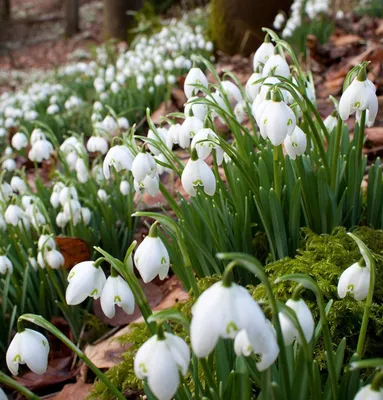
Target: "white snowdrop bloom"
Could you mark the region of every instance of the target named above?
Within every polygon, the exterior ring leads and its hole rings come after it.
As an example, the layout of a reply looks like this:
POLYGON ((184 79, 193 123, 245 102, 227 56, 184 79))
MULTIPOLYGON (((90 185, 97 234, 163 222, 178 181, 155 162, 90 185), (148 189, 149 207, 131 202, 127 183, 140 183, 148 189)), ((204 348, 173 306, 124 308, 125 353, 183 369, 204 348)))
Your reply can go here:
POLYGON ((7 230, 7 225, 3 215, 0 212, 0 230, 5 231, 7 230))
POLYGON ((106 192, 105 190, 101 189, 99 189, 97 193, 98 198, 103 202, 106 202, 107 201, 109 197, 106 192))
POLYGON ((13 118, 9 117, 5 119, 4 123, 4 127, 8 129, 9 128, 15 127, 16 126, 16 122, 13 118))
POLYGON ((0 201, 5 202, 6 202, 12 197, 13 193, 13 191, 11 185, 6 182, 0 184, 0 201))
POLYGON ((113 117, 108 115, 109 116, 106 116, 102 122, 101 121, 100 127, 103 132, 101 133, 106 133, 113 136, 117 135, 119 131, 119 128, 117 123, 113 117))
MULTIPOLYGON (((313 336, 315 326, 313 318, 310 310, 305 302, 301 299, 297 300, 290 299, 286 302, 286 306, 293 310, 296 315, 305 337, 306 343, 310 342, 313 336)), ((296 340, 302 345, 302 341, 300 335, 293 322, 284 314, 280 311, 279 318, 282 332, 285 345, 288 346, 292 344, 296 340)))
POLYGON ((92 113, 91 117, 91 121, 94 122, 98 122, 102 120, 102 115, 97 113, 92 113))
POLYGON ((336 112, 335 113, 333 112, 324 120, 324 124, 326 127, 329 133, 332 133, 334 129, 335 129, 337 125, 337 121, 336 112))
POLYGON ((273 27, 277 30, 280 30, 282 27, 285 21, 285 17, 283 13, 279 12, 276 16, 273 23, 273 27))
POLYGON ((95 101, 93 105, 93 110, 96 111, 102 111, 103 109, 103 104, 99 101, 95 101))
POLYGON ((243 122, 247 114, 247 109, 246 102, 244 101, 238 102, 234 109, 234 115, 235 115, 238 122, 241 123, 243 122))
POLYGON ((118 82, 115 81, 111 84, 110 88, 113 93, 116 94, 120 91, 120 86, 118 82))
POLYGON ((39 114, 34 110, 29 110, 24 113, 24 119, 28 121, 33 121, 37 119, 39 114))
POLYGON ((59 201, 62 206, 64 206, 69 200, 73 199, 77 200, 78 198, 78 196, 76 188, 72 186, 68 187, 64 186, 59 192, 59 201))
POLYGON ((307 141, 306 136, 299 126, 296 126, 292 134, 291 135, 287 135, 284 141, 284 146, 287 153, 291 159, 295 160, 297 156, 301 156, 306 151, 307 141))
POLYGON ((276 340, 276 336, 274 328, 268 320, 262 322, 262 330, 258 333, 258 337, 251 344, 247 333, 244 329, 239 332, 235 338, 234 343, 234 349, 237 356, 243 355, 247 357, 253 353, 262 355, 261 361, 256 364, 258 370, 263 371, 275 362, 279 354, 279 348, 276 340), (252 347, 254 343, 256 347, 252 347))
POLYGON ((168 252, 162 241, 157 234, 157 224, 153 224, 148 234, 138 247, 134 255, 134 262, 144 282, 146 283, 150 282, 158 275, 161 280, 165 279, 168 273, 170 265, 170 261, 168 252))
POLYGON ((370 384, 361 388, 357 393, 354 398, 354 400, 383 400, 383 388, 382 388, 375 390, 373 389, 371 384, 370 384))
POLYGON ((107 153, 109 145, 106 139, 102 137, 98 136, 91 136, 88 141, 87 144, 87 150, 90 152, 99 152, 103 155, 107 153))
POLYGON ((21 364, 25 364, 35 373, 41 375, 45 373, 47 369, 49 349, 50 350, 48 341, 45 336, 38 332, 30 329, 25 329, 21 332, 17 332, 8 348, 6 355, 6 361, 8 368, 13 375, 18 375, 19 365, 21 364))
POLYGON ((37 142, 41 140, 46 140, 46 137, 44 133, 43 133, 41 129, 37 128, 32 131, 30 139, 30 142, 32 146, 37 142))
POLYGON ((282 76, 286 78, 289 78, 290 74, 290 70, 289 66, 284 58, 279 54, 273 54, 267 61, 262 71, 262 76, 267 78, 270 74, 282 76))
POLYGON ((81 210, 81 217, 84 224, 85 225, 87 226, 90 222, 91 218, 91 213, 90 209, 86 207, 82 207, 81 210))
POLYGON ((174 64, 172 60, 171 59, 168 59, 164 62, 163 66, 166 71, 172 71, 174 67, 174 64))
POLYGON ((53 237, 49 235, 41 235, 38 241, 38 249, 39 251, 43 251, 47 250, 56 249, 56 245, 55 241, 53 237))
POLYGON ((236 104, 243 101, 243 98, 240 89, 233 82, 226 80, 221 82, 223 89, 227 96, 232 108, 234 108, 236 104))
POLYGON ((193 138, 196 133, 203 128, 203 122, 198 118, 194 116, 192 117, 187 117, 182 124, 180 130, 179 129, 178 142, 179 146, 185 149, 185 148, 189 147, 190 143, 190 139, 193 138))
POLYGON ((338 296, 342 299, 349 293, 358 301, 362 300, 366 298, 368 294, 370 283, 370 268, 368 264, 365 267, 356 262, 346 269, 341 275, 338 284, 338 296))
POLYGON ((71 199, 66 202, 63 208, 63 213, 67 216, 68 220, 72 220, 75 226, 81 219, 81 205, 79 201, 74 199, 71 199))
POLYGON ((262 84, 263 83, 259 83, 255 84, 255 82, 256 82, 262 78, 262 74, 258 72, 254 72, 250 77, 246 84, 245 89, 246 95, 249 101, 252 102, 254 101, 261 88, 262 84))
MULTIPOLYGON (((278 346, 276 342, 276 338, 268 321, 265 317, 260 307, 254 300, 246 289, 234 283, 229 286, 225 286, 223 281, 216 283, 202 293, 192 308, 192 319, 190 329, 190 337, 193 350, 197 357, 201 358, 205 357, 211 353, 217 344, 219 338, 228 339, 234 339, 242 331, 246 332, 248 341, 252 347, 260 356, 260 360, 257 365, 259 369, 264 370, 274 362, 278 355, 278 346)), ((240 336, 237 346, 237 350, 243 347, 240 336)))
POLYGON ((132 165, 132 172, 134 179, 138 182, 143 182, 146 176, 154 177, 157 172, 157 165, 152 155, 148 153, 144 153, 140 152, 134 159, 132 165))
POLYGON ((12 155, 13 153, 13 149, 9 146, 7 146, 4 152, 4 155, 8 157, 12 155))
POLYGON ((71 270, 68 276, 68 280, 69 284, 66 291, 66 301, 68 305, 77 305, 83 302, 88 296, 96 299, 100 297, 106 280, 105 275, 101 267, 96 267, 92 261, 85 261, 74 266, 71 270))
POLYGON ((211 153, 213 149, 216 151, 217 163, 219 165, 223 162, 223 151, 220 146, 216 142, 218 141, 218 137, 212 129, 208 128, 204 128, 199 130, 197 134, 192 138, 191 147, 192 151, 195 148, 200 159, 205 160, 211 153))
POLYGON ((344 17, 344 12, 342 10, 338 10, 336 14, 336 19, 338 20, 342 20, 344 17))
POLYGON ((16 167, 16 163, 14 159, 9 158, 9 159, 4 160, 2 164, 2 169, 8 171, 8 172, 12 172, 16 170, 17 166, 16 167))
POLYGON ((168 134, 171 139, 173 144, 178 144, 179 140, 179 135, 181 128, 181 124, 175 123, 177 124, 171 124, 168 130, 168 134))
POLYGON ((11 142, 13 148, 19 151, 22 149, 27 147, 28 145, 28 140, 27 136, 24 133, 18 132, 13 135, 11 142))
POLYGON ((149 387, 158 400, 172 400, 180 383, 180 372, 184 377, 188 370, 190 359, 190 350, 184 340, 170 333, 165 332, 163 337, 156 335, 153 336, 140 347, 134 359, 134 368, 137 378, 144 380, 146 379, 149 387))
POLYGON ((100 186, 105 179, 102 166, 98 164, 97 164, 92 167, 91 174, 92 176, 100 186))
POLYGON ((48 115, 52 115, 56 114, 60 111, 60 107, 56 104, 53 104, 49 105, 47 109, 47 113, 48 115))
POLYGON ((31 204, 25 211, 25 213, 29 218, 33 226, 37 231, 39 227, 46 224, 46 220, 44 216, 40 211, 38 207, 34 204, 31 204))
POLYGON ((213 51, 214 47, 213 43, 211 41, 207 41, 209 42, 206 42, 205 49, 206 51, 211 52, 213 51))
POLYGON ((158 74, 154 77, 153 81, 156 87, 164 85, 166 81, 165 80, 164 76, 160 74, 158 74))
POLYGON ((185 118, 194 116, 201 120, 203 123, 208 112, 208 108, 206 104, 200 103, 198 101, 199 97, 194 96, 194 97, 189 98, 185 106, 184 110, 185 118))
POLYGON ((37 271, 38 269, 38 264, 36 258, 32 256, 28 257, 28 260, 30 264, 34 271, 37 271))
POLYGON ((24 212, 19 206, 10 204, 7 208, 4 215, 5 221, 9 224, 15 226, 17 226, 21 220, 23 216, 24 212))
POLYGON ((119 128, 123 130, 128 130, 130 126, 128 119, 124 117, 119 117, 117 121, 118 125, 119 128))
MULTIPOLYGON (((47 251, 43 253, 43 259, 46 265, 53 269, 58 269, 64 265, 64 258, 62 254, 57 250, 56 249, 52 249, 47 251)), ((43 266, 40 267, 44 268, 43 266)))
POLYGON ((78 158, 76 162, 75 167, 77 178, 80 183, 86 183, 89 179, 89 171, 85 163, 83 158, 78 158))
POLYGON ((156 134, 153 130, 149 130, 147 134, 147 138, 152 140, 153 141, 158 144, 157 147, 153 144, 148 143, 149 150, 155 155, 159 155, 162 151, 161 148, 161 144, 165 145, 169 150, 171 150, 173 146, 173 144, 172 135, 168 133, 168 130, 164 128, 156 128, 157 132, 156 134))
POLYGON ((253 66, 254 72, 259 66, 263 66, 267 61, 274 53, 274 45, 268 40, 262 43, 262 44, 257 50, 254 55, 253 62, 253 66))
POLYGON ((366 79, 365 74, 359 73, 357 77, 353 81, 347 88, 342 95, 339 102, 339 114, 343 121, 344 120, 348 119, 350 115, 357 111, 369 110, 368 121, 372 125, 375 120, 378 110, 378 100, 375 91, 375 87, 370 80, 366 79))
POLYGON ((4 275, 8 273, 12 274, 13 272, 13 265, 11 261, 8 257, 4 255, 0 255, 0 274, 4 275))
POLYGON ((198 86, 197 88, 196 85, 202 86, 206 88, 208 88, 208 81, 205 75, 200 68, 192 68, 188 73, 185 79, 184 86, 184 92, 186 96, 188 99, 191 97, 196 95, 201 90, 198 86))
POLYGON ((59 228, 63 228, 68 224, 69 220, 68 216, 63 212, 59 212, 56 217, 56 223, 59 228))
POLYGON ((121 182, 119 187, 120 189, 120 191, 123 196, 127 196, 131 191, 130 185, 128 181, 124 180, 122 181, 121 182))
POLYGON ((206 194, 212 196, 215 194, 216 188, 216 180, 213 172, 204 161, 196 156, 194 160, 193 154, 191 159, 190 158, 182 173, 181 180, 184 190, 191 196, 196 196, 198 186, 203 186, 203 189, 206 194))
POLYGON ((1 127, 0 128, 0 137, 4 137, 7 133, 7 130, 5 128, 1 127))
POLYGON ((8 398, 3 389, 0 388, 0 400, 8 400, 8 398))
POLYGON ((272 100, 266 106, 260 118, 260 131, 263 137, 268 137, 273 145, 277 146, 281 144, 287 136, 292 134, 296 125, 296 119, 293 112, 281 99, 277 92, 274 92, 272 100))
POLYGON ((28 195, 23 195, 21 199, 21 202, 22 206, 24 209, 25 210, 37 200, 32 196, 28 195))
MULTIPOLYGON (((172 169, 166 167, 158 163, 157 164, 157 171, 158 175, 162 175, 164 172, 171 173, 172 171, 172 169)), ((169 163, 164 154, 162 153, 153 157, 157 160, 163 163, 169 164, 169 163)))
POLYGON ((104 160, 103 165, 103 172, 106 179, 110 179, 110 167, 113 166, 118 173, 123 170, 127 170, 131 171, 134 158, 133 154, 127 146, 122 145, 118 145, 111 148, 108 152, 104 160))
POLYGON ((153 197, 157 196, 159 192, 159 177, 157 173, 153 176, 147 175, 144 179, 143 181, 139 182, 135 179, 134 180, 134 185, 135 191, 139 194, 143 195, 141 194, 147 193, 151 195, 153 197))
POLYGON ((68 137, 70 138, 65 139, 61 145, 60 146, 60 151, 61 151, 65 154, 67 154, 73 151, 74 150, 76 150, 76 145, 79 143, 77 137, 73 136, 68 137))
POLYGON ((123 309, 125 313, 129 314, 133 314, 135 307, 135 299, 133 293, 128 285, 124 279, 120 276, 109 276, 106 281, 103 288, 100 299, 102 311, 109 318, 113 318, 115 314, 115 304, 123 309))
POLYGON ((40 140, 34 143, 32 147, 28 154, 28 158, 32 161, 37 162, 41 162, 44 160, 49 160, 50 157, 54 150, 52 145, 49 141, 45 140, 40 140))

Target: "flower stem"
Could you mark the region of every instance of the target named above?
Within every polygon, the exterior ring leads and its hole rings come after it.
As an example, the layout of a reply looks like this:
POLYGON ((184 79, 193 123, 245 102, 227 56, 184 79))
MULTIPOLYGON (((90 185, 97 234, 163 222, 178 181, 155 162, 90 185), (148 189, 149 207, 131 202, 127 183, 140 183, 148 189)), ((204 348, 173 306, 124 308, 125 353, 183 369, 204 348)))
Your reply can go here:
POLYGON ((366 118, 366 111, 365 109, 362 113, 361 118, 359 122, 359 133, 357 147, 357 153, 358 160, 360 163, 361 166, 362 160, 362 154, 364 139, 364 134, 366 118))
POLYGON ((26 398, 32 400, 39 400, 40 398, 25 387, 19 384, 18 382, 4 374, 4 373, 0 371, 0 382, 10 388, 14 389, 20 393, 26 398))
POLYGON ((371 389, 375 391, 379 392, 380 388, 382 387, 383 381, 383 371, 379 371, 374 377, 371 384, 371 389))
POLYGON ((274 189, 279 200, 280 200, 281 194, 281 184, 279 170, 279 164, 280 166, 279 159, 279 150, 278 152, 279 146, 273 146, 273 152, 274 172, 274 189))
POLYGON ((78 348, 60 331, 52 324, 39 315, 29 314, 24 314, 18 318, 30 322, 45 329, 55 336, 67 346, 71 350, 86 364, 114 395, 116 399, 125 400, 125 397, 91 361, 82 351, 78 348))
MULTIPOLYGON (((372 256, 370 259, 370 278, 369 289, 364 310, 361 328, 359 335, 357 347, 357 353, 361 360, 363 354, 364 345, 367 331, 367 330, 370 313, 372 304, 376 278, 376 273, 375 262, 372 256)), ((369 267, 364 267, 367 268, 369 267)))
POLYGON ((343 123, 342 119, 338 116, 337 127, 336 132, 335 147, 333 153, 332 168, 331 183, 331 187, 334 192, 336 188, 337 174, 337 173, 339 154, 340 144, 342 133, 343 127, 343 123))

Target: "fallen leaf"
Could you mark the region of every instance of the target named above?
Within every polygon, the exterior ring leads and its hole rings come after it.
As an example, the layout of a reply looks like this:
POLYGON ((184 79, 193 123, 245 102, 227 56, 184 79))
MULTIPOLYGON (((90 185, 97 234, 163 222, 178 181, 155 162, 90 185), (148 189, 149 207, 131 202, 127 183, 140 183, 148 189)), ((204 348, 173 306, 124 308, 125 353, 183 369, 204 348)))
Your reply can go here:
POLYGON ((85 399, 89 396, 89 392, 93 385, 91 384, 84 383, 80 381, 76 382, 78 383, 73 384, 69 384, 65 385, 59 394, 51 398, 51 400, 71 400, 69 399, 77 400, 81 400, 85 399))
POLYGON ((68 269, 81 262, 90 260, 91 256, 88 245, 84 240, 70 237, 56 236, 55 240, 60 251, 64 257, 64 268, 68 269))

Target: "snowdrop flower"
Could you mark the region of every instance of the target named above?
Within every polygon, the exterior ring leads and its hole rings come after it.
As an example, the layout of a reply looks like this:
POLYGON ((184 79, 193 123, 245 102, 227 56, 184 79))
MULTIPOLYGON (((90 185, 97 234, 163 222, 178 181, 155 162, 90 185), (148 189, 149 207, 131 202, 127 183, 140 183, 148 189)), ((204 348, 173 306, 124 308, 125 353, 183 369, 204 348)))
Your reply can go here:
POLYGON ((65 261, 63 256, 59 251, 55 249, 45 251, 41 252, 38 253, 37 261, 41 268, 46 268, 46 265, 47 266, 53 269, 58 269, 63 266, 65 261))
POLYGON ((152 155, 148 153, 139 152, 133 161, 132 166, 132 172, 134 179, 138 182, 142 182, 147 176, 154 177, 157 171, 157 165, 152 155))
POLYGON ((22 217, 24 213, 22 209, 19 206, 10 204, 7 208, 4 215, 5 221, 9 224, 15 226, 17 226, 22 219, 22 217))
POLYGON ((264 77, 268 77, 270 74, 282 76, 288 79, 290 75, 290 71, 289 66, 284 58, 279 54, 273 54, 267 61, 263 68, 262 75, 264 77))
POLYGON ((382 388, 375 390, 373 388, 371 384, 370 384, 363 387, 359 390, 354 398, 354 400, 382 400, 383 398, 383 390, 382 388))
POLYGON ((168 273, 170 265, 169 255, 167 250, 161 239, 158 237, 157 230, 157 223, 154 223, 151 227, 149 233, 138 247, 134 255, 134 262, 144 282, 147 283, 153 280, 158 275, 161 280, 165 279, 168 273))
POLYGON ((217 164, 220 165, 223 160, 223 151, 220 146, 216 142, 218 141, 218 137, 212 129, 208 128, 204 128, 199 130, 197 134, 193 137, 191 144, 191 149, 196 149, 198 157, 204 161, 211 153, 212 149, 216 150, 217 164))
POLYGON ((59 212, 56 217, 56 223, 59 228, 64 228, 67 224, 69 221, 69 217, 63 212, 59 212))
POLYGON ((5 202, 6 202, 12 197, 13 193, 12 187, 7 182, 3 182, 5 183, 0 184, 0 201, 5 202))
MULTIPOLYGON (((211 353, 216 345, 219 338, 228 339, 234 339, 242 331, 246 332, 248 341, 254 350, 261 355, 261 359, 258 364, 260 369, 265 369, 271 365, 277 357, 279 351, 274 333, 270 334, 272 330, 260 307, 253 299, 246 289, 234 283, 228 285, 221 280, 203 292, 197 300, 192 309, 192 319, 190 329, 191 342, 194 353, 200 358, 205 357, 211 353)), ((242 333, 236 346, 238 350, 244 346, 241 342, 242 333)))
POLYGON ((103 202, 106 202, 108 200, 108 196, 105 190, 101 189, 99 189, 97 193, 98 198, 103 202))
POLYGON ((259 72, 259 68, 257 68, 256 72, 253 73, 248 80, 245 87, 245 92, 247 97, 250 102, 254 101, 261 88, 262 84, 263 83, 259 83, 255 84, 255 82, 256 82, 262 78, 262 74, 259 72))
POLYGON ((185 118, 185 119, 181 126, 178 137, 178 142, 179 146, 185 149, 185 148, 189 147, 190 143, 190 139, 200 130, 203 128, 203 122, 199 119, 197 117, 193 116, 194 117, 189 117, 185 118))
POLYGON ((7 131, 5 128, 1 127, 0 128, 0 137, 4 137, 6 135, 7 131))
POLYGON ((181 128, 181 124, 175 123, 177 124, 171 124, 168 130, 168 135, 169 135, 171 139, 173 144, 178 144, 179 140, 179 135, 181 128))
POLYGON ((13 153, 13 149, 9 146, 7 146, 4 152, 4 155, 8 157, 12 155, 13 153))
POLYGON ((13 135, 11 142, 13 148, 19 151, 24 148, 27 147, 28 143, 28 139, 26 135, 24 133, 18 132, 13 135))
POLYGON ((35 373, 40 375, 45 373, 47 369, 49 349, 50 350, 48 341, 45 336, 38 332, 30 329, 24 329, 23 331, 16 334, 8 348, 6 355, 6 361, 8 368, 13 375, 18 375, 19 364, 25 364, 35 373))
POLYGON ((31 134, 30 141, 32 146, 36 143, 41 140, 46 140, 46 136, 45 135, 42 131, 41 129, 37 128, 33 130, 31 134))
POLYGON ((267 61, 274 53, 274 46, 270 41, 270 40, 267 34, 265 41, 262 44, 257 50, 254 55, 253 62, 253 66, 255 72, 259 66, 263 67, 263 66, 267 61))
POLYGON ((273 26, 276 30, 280 30, 285 21, 285 17, 283 13, 279 12, 281 13, 278 13, 274 20, 273 25, 273 26))
POLYGON ((8 398, 4 391, 2 391, 4 390, 0 388, 0 400, 8 400, 8 398))
POLYGON ((247 357, 253 353, 262 355, 261 361, 256 364, 258 370, 262 371, 266 369, 277 359, 279 352, 279 348, 276 340, 276 336, 274 328, 268 320, 263 321, 262 328, 256 341, 253 340, 255 347, 251 344, 247 333, 244 329, 239 332, 235 338, 234 343, 234 349, 237 356, 243 355, 247 357))
POLYGON ((0 216, 0 230, 5 231, 7 230, 7 225, 3 215, 1 213, 0 216))
MULTIPOLYGON (((306 342, 310 342, 313 336, 315 327, 313 318, 310 310, 304 300, 300 299, 296 300, 290 299, 286 302, 286 306, 290 308, 294 311, 296 315, 305 337, 306 342)), ((301 338, 298 331, 295 326, 293 322, 284 314, 280 311, 279 316, 280 322, 285 345, 287 346, 292 344, 296 339, 301 345, 302 343, 301 338)))
POLYGON ((68 201, 72 199, 77 200, 78 198, 77 190, 72 186, 68 187, 64 186, 59 192, 59 201, 62 206, 66 206, 65 205, 68 201))
POLYGON ((271 142, 274 146, 278 146, 283 142, 287 135, 291 135, 295 129, 296 123, 296 119, 293 112, 281 99, 280 93, 274 92, 272 100, 266 106, 260 118, 260 132, 263 138, 269 138, 271 142))
POLYGON ((233 83, 230 81, 226 80, 221 82, 221 87, 222 85, 223 89, 227 96, 232 108, 234 108, 236 104, 243 101, 242 95, 240 89, 233 83))
POLYGON ((234 109, 234 113, 238 122, 241 123, 243 122, 246 116, 247 112, 246 103, 245 101, 238 102, 234 109))
POLYGON ((110 179, 110 167, 113 166, 118 173, 122 170, 131 170, 134 157, 132 153, 127 146, 122 145, 118 145, 111 148, 108 152, 104 160, 103 165, 103 172, 106 179, 110 179))
POLYGON ((199 158, 196 152, 193 152, 192 155, 184 169, 182 173, 181 180, 184 189, 189 195, 193 197, 197 195, 197 187, 202 185, 204 191, 207 195, 214 196, 216 189, 216 180, 213 172, 203 160, 199 158))
POLYGON ((185 94, 188 99, 191 97, 196 95, 201 90, 200 88, 195 86, 195 85, 199 85, 208 88, 208 81, 205 75, 200 68, 191 68, 187 75, 185 79, 184 86, 184 90, 185 94))
POLYGON ((4 255, 0 255, 0 274, 2 274, 4 275, 9 272, 11 275, 13 272, 13 265, 11 261, 8 257, 4 255))
POLYGON ((10 158, 3 161, 2 165, 2 169, 8 171, 8 172, 12 172, 17 168, 15 160, 14 160, 10 158))
POLYGON ((301 156, 305 152, 307 144, 307 140, 305 134, 299 126, 296 126, 292 134, 291 135, 287 135, 283 143, 286 151, 290 158, 294 160, 296 159, 296 156, 301 156))
POLYGON ((208 108, 206 104, 198 103, 198 101, 199 97, 194 96, 194 97, 189 98, 186 104, 185 103, 184 112, 185 118, 194 116, 201 120, 203 122, 208 112, 208 108))
POLYGON ((60 110, 59 106, 56 104, 53 104, 49 105, 47 109, 47 113, 48 115, 52 115, 57 114, 60 110))
POLYGON ((113 318, 115 314, 115 305, 120 307, 128 314, 133 314, 135 307, 135 299, 132 291, 129 286, 121 276, 116 276, 110 275, 107 279, 104 285, 100 299, 101 303, 101 307, 104 314, 109 318, 113 318))
POLYGON ((37 162, 41 162, 44 160, 49 160, 50 157, 53 152, 53 147, 51 143, 49 141, 45 140, 39 140, 33 144, 31 149, 28 154, 28 158, 32 161, 37 162))
POLYGON ((369 110, 368 121, 371 126, 375 120, 378 110, 378 100, 375 92, 376 90, 372 82, 366 78, 366 72, 365 67, 360 70, 358 75, 342 94, 339 104, 339 114, 343 121, 356 111, 369 110))
POLYGON ((119 117, 117 121, 118 125, 119 128, 123 130, 128 130, 130 126, 128 119, 124 117, 119 117))
POLYGON ((351 293, 357 301, 362 300, 366 298, 368 294, 370 282, 370 269, 369 265, 365 266, 366 267, 360 265, 358 261, 346 269, 341 275, 338 284, 338 295, 342 300, 346 295, 347 293, 351 293))
POLYGON ((72 268, 69 274, 68 279, 69 284, 66 291, 66 301, 68 305, 77 305, 83 302, 88 296, 96 299, 100 297, 106 280, 103 270, 92 261, 86 261, 78 264, 72 268))
MULTIPOLYGON (((158 163, 157 164, 157 171, 158 175, 162 175, 164 172, 171 173, 173 169, 169 168, 168 168, 158 163)), ((167 164, 169 163, 164 154, 162 153, 154 157, 157 162, 157 160, 163 163, 167 164)))
POLYGON ((117 135, 119 130, 119 127, 117 123, 113 117, 108 115, 109 116, 106 116, 102 122, 101 121, 100 128, 105 132, 113 136, 117 135))
POLYGON ((79 201, 75 199, 69 199, 64 205, 63 211, 66 216, 69 220, 67 221, 72 220, 75 226, 81 219, 81 205, 79 201))
POLYGON ((336 118, 337 113, 335 109, 324 121, 324 125, 325 125, 329 133, 331 134, 334 129, 336 128, 337 124, 337 116, 336 118))
POLYGON ((27 190, 27 187, 24 181, 24 180, 17 176, 12 177, 12 178, 10 183, 13 190, 14 191, 20 194, 24 194, 27 190))
MULTIPOLYGON (((172 149, 173 145, 172 135, 168 133, 167 129, 163 128, 157 128, 157 133, 151 130, 148 131, 147 138, 150 139, 155 142, 159 146, 164 145, 170 150, 172 149)), ((147 142, 148 144, 149 149, 154 155, 158 155, 162 152, 161 148, 159 148, 154 145, 147 142)))
POLYGON ((180 383, 180 372, 184 377, 188 370, 190 359, 190 351, 184 340, 170 333, 165 332, 153 336, 140 347, 134 359, 134 368, 136 376, 142 380, 147 379, 148 386, 157 399, 162 400, 172 400, 180 383))
POLYGON ((107 153, 109 145, 106 139, 102 137, 98 136, 91 136, 88 141, 87 144, 87 150, 90 152, 99 152, 103 155, 107 153))
POLYGON ((153 198, 157 196, 159 192, 159 177, 156 173, 153 177, 149 175, 146 176, 143 181, 139 182, 135 179, 134 180, 134 186, 136 193, 140 194, 141 195, 145 193, 146 193, 150 194, 153 198))
POLYGON ((120 191, 122 195, 127 196, 130 192, 130 185, 128 181, 124 180, 120 182, 120 191))
POLYGON ((81 210, 81 214, 82 220, 85 225, 88 225, 91 219, 91 213, 90 209, 86 207, 82 207, 81 210))
POLYGON ((53 237, 49 235, 41 235, 38 241, 38 250, 40 251, 44 251, 45 249, 49 250, 54 249, 56 249, 56 245, 55 241, 53 237))
POLYGON ((87 167, 83 158, 78 158, 76 162, 75 167, 77 178, 80 183, 86 183, 89 179, 89 172, 87 167))

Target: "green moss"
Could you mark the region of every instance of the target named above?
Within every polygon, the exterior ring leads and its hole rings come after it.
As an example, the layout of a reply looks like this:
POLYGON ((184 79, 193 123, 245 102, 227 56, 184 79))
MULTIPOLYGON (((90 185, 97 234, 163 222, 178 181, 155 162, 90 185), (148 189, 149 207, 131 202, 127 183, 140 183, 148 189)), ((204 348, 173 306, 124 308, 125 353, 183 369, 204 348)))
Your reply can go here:
MULTIPOLYGON (((345 228, 337 228, 332 235, 317 235, 307 229, 303 230, 302 247, 294 259, 287 258, 267 265, 265 269, 271 281, 282 275, 290 273, 305 273, 311 276, 318 282, 326 301, 334 300, 329 316, 330 327, 333 337, 333 342, 336 346, 344 336, 347 340, 348 357, 355 351, 363 313, 364 302, 357 302, 351 296, 339 301, 337 294, 337 285, 340 274, 350 265, 361 258, 358 247, 352 239, 347 236, 345 228)), ((124 355, 124 360, 107 372, 108 378, 125 393, 142 390, 142 384, 135 376, 133 369, 133 362, 136 351, 150 336, 145 324, 134 324, 130 333, 120 338, 122 342, 131 344, 130 348, 124 355)), ((377 263, 377 280, 370 322, 369 323, 365 357, 383 357, 383 343, 382 339, 383 325, 383 265, 381 259, 377 263)), ((383 231, 378 231, 363 227, 357 229, 354 233, 378 256, 383 256, 383 231)), ((290 296, 296 284, 284 282, 274 286, 274 292, 279 300, 286 301, 290 296)), ((112 398, 101 381, 96 381, 90 399, 107 400, 112 398)), ((312 293, 307 290, 302 293, 313 313, 316 323, 319 317, 314 297, 312 293)), ((188 301, 176 306, 187 318, 191 318, 191 308, 195 299, 191 295, 188 301)), ((201 291, 205 290, 220 279, 219 275, 200 279, 198 284, 201 291)), ((266 295, 263 285, 254 286, 248 288, 256 300, 264 300, 266 295)), ((181 325, 171 324, 173 330, 189 343, 189 338, 181 325)), ((316 351, 316 358, 322 367, 325 362, 322 344, 320 342, 316 351)), ((192 382, 186 376, 186 382, 191 389, 192 382)))

